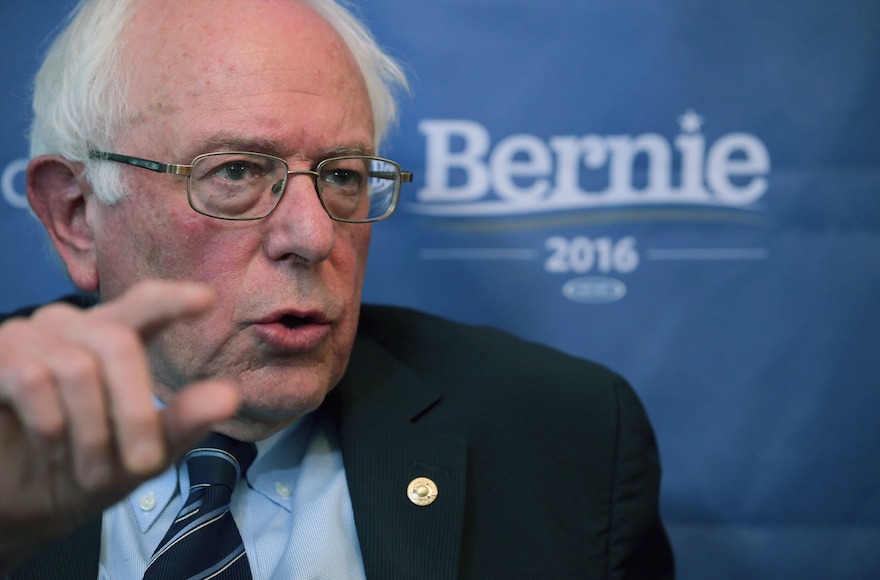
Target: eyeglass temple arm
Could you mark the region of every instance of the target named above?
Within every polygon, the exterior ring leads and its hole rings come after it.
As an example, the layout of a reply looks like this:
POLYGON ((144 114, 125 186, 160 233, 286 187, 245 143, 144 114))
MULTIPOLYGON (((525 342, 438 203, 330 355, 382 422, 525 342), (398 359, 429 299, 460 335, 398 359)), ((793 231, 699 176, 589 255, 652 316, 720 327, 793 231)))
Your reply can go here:
MULTIPOLYGON (((166 173, 180 175, 191 175, 192 171, 192 165, 182 165, 158 162, 141 158, 124 155, 93 150, 89 152, 91 158, 113 161, 162 173, 166 173)), ((376 177, 391 179, 395 176, 394 172, 371 172, 371 176, 376 177)), ((412 182, 414 175, 410 172, 405 172, 401 171, 401 182, 412 182)))
MULTIPOLYGON (((370 177, 382 178, 387 179, 394 179, 395 175, 395 172, 371 171, 370 173, 370 177)), ((413 178, 413 174, 410 172, 400 171, 400 182, 412 182, 413 178)))
POLYGON ((94 159, 108 160, 146 169, 157 172, 181 175, 192 175, 192 165, 182 165, 166 163, 162 163, 141 158, 134 157, 112 153, 97 151, 89 151, 89 156, 94 159))

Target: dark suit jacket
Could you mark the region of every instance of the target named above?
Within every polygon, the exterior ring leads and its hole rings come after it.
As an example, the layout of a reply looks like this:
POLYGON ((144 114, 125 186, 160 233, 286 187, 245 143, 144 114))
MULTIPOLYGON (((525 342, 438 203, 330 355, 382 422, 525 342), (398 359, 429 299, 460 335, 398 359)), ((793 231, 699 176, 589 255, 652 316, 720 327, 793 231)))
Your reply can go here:
MULTIPOLYGON (((346 376, 327 398, 323 408, 338 420, 342 452, 367 577, 373 579, 531 578, 548 579, 664 579, 673 577, 672 554, 658 514, 659 464, 653 432, 637 396, 620 377, 598 365, 489 329, 464 326, 414 311, 388 307, 363 306, 358 336, 346 376), (429 506, 415 506, 406 495, 408 482, 422 476, 432 479, 438 488, 437 500, 429 506)), ((11 578, 96 578, 101 520, 97 519, 30 558, 11 578)))

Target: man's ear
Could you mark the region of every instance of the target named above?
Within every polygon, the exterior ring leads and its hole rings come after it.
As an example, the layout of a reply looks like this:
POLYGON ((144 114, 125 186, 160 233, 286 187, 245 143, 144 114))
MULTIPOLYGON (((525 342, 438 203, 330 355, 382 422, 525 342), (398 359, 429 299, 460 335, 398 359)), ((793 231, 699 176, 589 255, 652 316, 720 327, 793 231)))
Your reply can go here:
POLYGON ((46 229, 57 251, 64 262, 73 281, 81 289, 88 292, 98 290, 98 278, 93 230, 88 218, 86 208, 88 203, 96 203, 89 187, 82 175, 83 166, 58 156, 46 155, 33 158, 28 165, 26 178, 27 196, 31 207, 46 229))

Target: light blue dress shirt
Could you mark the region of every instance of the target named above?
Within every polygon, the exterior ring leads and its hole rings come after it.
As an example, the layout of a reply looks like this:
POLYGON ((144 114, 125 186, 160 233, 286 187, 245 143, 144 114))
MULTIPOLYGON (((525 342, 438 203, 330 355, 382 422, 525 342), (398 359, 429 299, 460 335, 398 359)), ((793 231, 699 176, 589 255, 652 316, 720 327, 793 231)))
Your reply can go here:
MULTIPOLYGON (((246 549, 254 580, 329 579, 334 578, 364 579, 365 575, 337 434, 331 423, 316 412, 302 418, 280 433, 258 444, 257 458, 235 488, 231 504, 232 515, 238 526, 246 549)), ((104 512, 99 580, 141 580, 148 562, 188 496, 188 476, 183 465, 179 470, 175 467, 138 487, 124 500, 104 512)))

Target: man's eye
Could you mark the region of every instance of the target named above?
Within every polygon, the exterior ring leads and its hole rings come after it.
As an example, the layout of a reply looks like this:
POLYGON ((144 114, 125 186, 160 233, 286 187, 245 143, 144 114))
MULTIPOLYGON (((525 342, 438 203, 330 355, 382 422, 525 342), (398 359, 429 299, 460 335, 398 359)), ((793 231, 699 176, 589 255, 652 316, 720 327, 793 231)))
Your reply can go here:
POLYGON ((225 163, 218 171, 219 176, 229 179, 231 181, 239 181, 248 178, 252 172, 248 164, 242 163, 225 163))
POLYGON ((362 175, 357 171, 342 169, 332 169, 324 172, 322 176, 323 181, 327 184, 339 188, 348 190, 353 189, 359 189, 363 180, 362 175))

